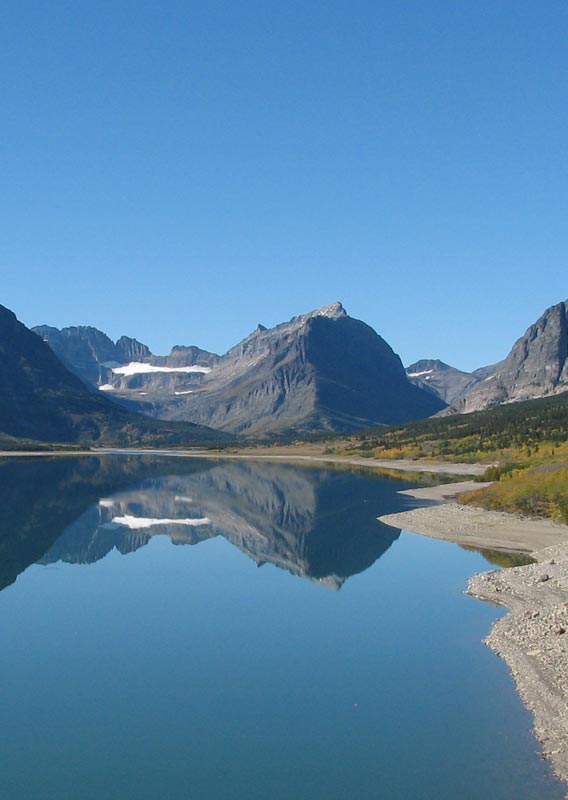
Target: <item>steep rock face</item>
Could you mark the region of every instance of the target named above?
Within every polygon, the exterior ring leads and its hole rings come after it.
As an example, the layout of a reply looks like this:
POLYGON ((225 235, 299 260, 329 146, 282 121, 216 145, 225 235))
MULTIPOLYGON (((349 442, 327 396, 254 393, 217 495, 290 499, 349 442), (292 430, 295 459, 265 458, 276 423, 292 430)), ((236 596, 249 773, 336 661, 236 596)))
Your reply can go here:
POLYGON ((127 363, 137 361, 141 361, 151 355, 151 351, 146 345, 131 337, 123 336, 117 340, 115 347, 116 349, 116 360, 120 363, 127 363))
POLYGON ((260 326, 248 337, 221 357, 210 373, 203 375, 190 394, 176 398, 178 402, 155 406, 157 416, 187 419, 224 430, 259 435, 284 431, 349 430, 380 424, 390 424, 433 414, 443 406, 443 402, 409 382, 399 358, 382 338, 364 323, 349 317, 339 302, 335 303, 267 330, 260 326))
POLYGON ((564 392, 568 389, 568 301, 564 301, 546 310, 536 323, 530 326, 522 337, 516 342, 507 358, 460 400, 444 413, 466 413, 471 411, 482 410, 499 404, 539 398, 564 392))
POLYGON ((190 425, 163 425, 130 412, 87 387, 83 381, 67 369, 49 345, 39 336, 25 327, 10 310, 0 305, 0 432, 16 437, 55 442, 100 441, 153 443, 179 441, 195 442, 219 438, 216 433, 190 425))
POLYGON ((452 404, 456 402, 466 393, 481 380, 475 374, 462 371, 451 366, 437 359, 422 359, 407 367, 406 373, 411 382, 423 389, 432 393, 448 404, 452 404))
POLYGON ((116 346, 108 336, 96 328, 88 326, 77 326, 60 329, 44 325, 31 329, 46 342, 69 370, 89 384, 98 384, 102 376, 101 364, 119 361, 120 357, 116 346))
POLYGON ((131 337, 121 336, 115 344, 104 332, 89 326, 73 326, 61 329, 43 325, 31 329, 49 345, 68 369, 88 384, 109 391, 119 390, 128 393, 132 390, 133 397, 128 400, 136 399, 136 395, 149 396, 153 400, 162 393, 171 398, 177 392, 187 390, 203 374, 198 371, 194 373, 172 372, 166 371, 193 366, 208 368, 220 359, 217 355, 193 346, 174 346, 168 356, 154 355, 146 345, 131 337), (141 365, 163 368, 163 372, 153 371, 143 372, 141 365), (131 370, 124 371, 130 364, 131 370))
POLYGON ((478 381, 482 381, 492 375, 500 369, 503 363, 502 361, 494 364, 478 368, 471 373, 478 381))
POLYGON ((0 305, 0 430, 14 436, 51 441, 75 441, 80 433, 96 438, 99 414, 122 417, 125 412, 87 389, 82 381, 68 371, 48 345, 19 322, 12 312, 0 305))

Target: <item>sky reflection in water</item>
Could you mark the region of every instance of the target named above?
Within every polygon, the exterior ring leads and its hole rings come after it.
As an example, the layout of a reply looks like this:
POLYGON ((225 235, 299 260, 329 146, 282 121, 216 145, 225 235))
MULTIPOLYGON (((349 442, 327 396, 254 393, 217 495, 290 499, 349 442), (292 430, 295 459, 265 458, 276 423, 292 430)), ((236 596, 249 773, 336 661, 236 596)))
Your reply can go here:
POLYGON ((462 595, 468 575, 488 566, 479 554, 380 526, 375 516, 413 504, 395 493, 403 484, 348 472, 266 464, 118 458, 16 463, 0 466, 0 586, 1 695, 0 772, 7 798, 27 798, 208 798, 389 798, 560 798, 564 795, 537 754, 528 715, 519 702, 504 665, 480 643, 499 611, 462 595), (144 527, 135 527, 134 518, 145 519, 144 527), (152 520, 185 520, 151 525, 152 520))

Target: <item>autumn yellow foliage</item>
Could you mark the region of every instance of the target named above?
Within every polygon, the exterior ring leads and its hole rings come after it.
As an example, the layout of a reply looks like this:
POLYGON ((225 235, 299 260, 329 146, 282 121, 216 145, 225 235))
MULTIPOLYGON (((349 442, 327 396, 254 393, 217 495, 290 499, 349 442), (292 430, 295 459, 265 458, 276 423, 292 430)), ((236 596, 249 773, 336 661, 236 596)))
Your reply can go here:
POLYGON ((550 517, 560 522, 568 522, 568 463, 546 465, 513 471, 499 481, 486 488, 466 493, 460 496, 460 501, 485 508, 514 512, 535 516, 550 517))

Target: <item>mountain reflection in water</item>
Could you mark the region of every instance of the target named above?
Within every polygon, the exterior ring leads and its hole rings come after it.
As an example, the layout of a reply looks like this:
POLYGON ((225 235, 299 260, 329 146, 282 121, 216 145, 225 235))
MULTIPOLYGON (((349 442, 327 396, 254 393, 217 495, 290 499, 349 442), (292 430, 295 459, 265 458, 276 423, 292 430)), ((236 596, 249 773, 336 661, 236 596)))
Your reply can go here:
POLYGON ((9 584, 31 563, 51 564, 58 561, 85 564, 103 559, 113 548, 126 555, 146 545, 156 535, 167 535, 175 545, 191 545, 221 535, 261 566, 267 562, 337 590, 348 577, 369 568, 390 546, 400 532, 379 523, 376 515, 400 509, 409 500, 395 494, 402 484, 343 471, 267 463, 215 462, 204 460, 109 456, 11 463, 0 466, 0 589, 9 584))

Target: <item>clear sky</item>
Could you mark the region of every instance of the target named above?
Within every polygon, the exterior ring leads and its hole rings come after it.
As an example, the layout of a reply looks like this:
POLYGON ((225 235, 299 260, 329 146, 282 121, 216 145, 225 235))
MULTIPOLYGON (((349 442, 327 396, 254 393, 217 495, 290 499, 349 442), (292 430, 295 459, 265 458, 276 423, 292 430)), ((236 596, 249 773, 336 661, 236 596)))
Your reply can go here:
POLYGON ((92 324, 113 336, 134 335, 160 354, 175 344, 196 344, 222 353, 260 323, 270 326, 339 298, 350 314, 371 324, 408 363, 420 357, 438 357, 467 370, 499 359, 545 308, 568 297, 568 3, 564 0, 285 0, 204 1, 158 0, 21 0, 4 5, 0 30, 1 106, 1 301, 27 324, 92 324))

